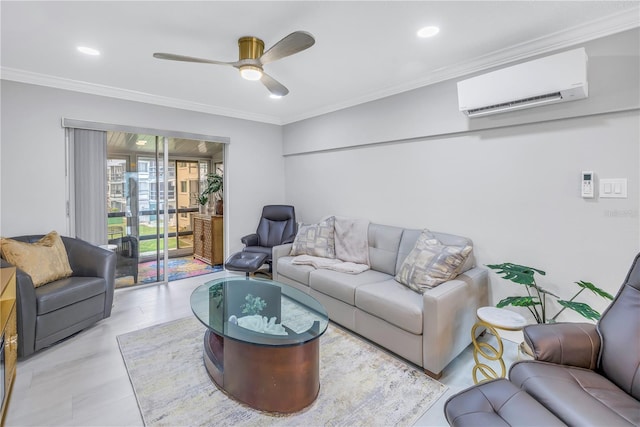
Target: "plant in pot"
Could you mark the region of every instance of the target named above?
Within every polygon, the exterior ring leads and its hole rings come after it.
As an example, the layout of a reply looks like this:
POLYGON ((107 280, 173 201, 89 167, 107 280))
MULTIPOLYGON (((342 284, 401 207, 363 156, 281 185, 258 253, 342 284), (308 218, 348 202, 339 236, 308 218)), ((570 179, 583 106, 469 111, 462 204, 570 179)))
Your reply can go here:
MULTIPOLYGON (((536 283, 535 275, 547 275, 544 271, 534 268, 511 263, 498 264, 486 265, 491 269, 495 270, 497 274, 514 283, 523 286, 527 294, 526 296, 511 296, 503 299, 495 306, 502 308, 508 305, 527 308, 538 324, 549 323, 555 323, 559 315, 567 308, 578 313, 587 319, 597 321, 601 315, 589 305, 575 300, 583 291, 588 290, 606 299, 613 300, 613 296, 591 283, 582 280, 575 282, 580 288, 570 299, 566 300, 543 288, 536 283), (562 308, 552 317, 548 311, 547 296, 553 297, 562 308)), ((519 346, 521 352, 533 357, 531 350, 523 340, 519 346)))
POLYGON ((209 173, 207 176, 207 185, 203 193, 208 195, 213 194, 215 199, 214 203, 215 213, 217 215, 223 215, 223 175, 216 172, 217 173, 209 173))
POLYGON ((202 214, 206 214, 207 212, 207 206, 209 199, 208 195, 203 192, 203 193, 196 196, 197 201, 199 206, 199 213, 202 214))
POLYGON ((601 314, 585 303, 574 300, 584 291, 588 290, 606 299, 613 300, 613 296, 591 283, 582 280, 575 282, 580 288, 570 299, 566 300, 543 288, 536 283, 535 275, 547 275, 544 271, 535 268, 509 263, 500 264, 486 265, 491 269, 495 270, 497 274, 514 283, 523 286, 527 294, 526 296, 512 296, 502 299, 496 306, 500 308, 510 305, 520 307, 524 307, 528 309, 537 323, 555 323, 558 316, 566 309, 573 310, 587 319, 597 321, 601 314), (552 317, 548 311, 547 296, 553 297, 562 308, 552 317))

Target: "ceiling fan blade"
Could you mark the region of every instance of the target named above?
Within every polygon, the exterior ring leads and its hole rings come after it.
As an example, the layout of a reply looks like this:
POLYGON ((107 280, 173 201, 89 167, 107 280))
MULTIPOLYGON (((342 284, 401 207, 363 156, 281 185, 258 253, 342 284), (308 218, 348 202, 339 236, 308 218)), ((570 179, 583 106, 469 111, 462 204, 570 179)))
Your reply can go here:
POLYGON ((179 61, 199 63, 203 63, 221 65, 230 65, 234 66, 235 62, 224 62, 193 57, 181 55, 172 54, 168 53, 154 53, 153 57, 160 59, 179 61))
POLYGON ((286 87, 267 74, 263 73, 261 79, 261 81, 271 94, 277 96, 282 97, 288 95, 289 91, 286 87))
POLYGON ((314 37, 309 32, 297 31, 288 35, 275 44, 259 58, 261 63, 264 64, 289 56, 302 51, 314 45, 315 41, 314 37))

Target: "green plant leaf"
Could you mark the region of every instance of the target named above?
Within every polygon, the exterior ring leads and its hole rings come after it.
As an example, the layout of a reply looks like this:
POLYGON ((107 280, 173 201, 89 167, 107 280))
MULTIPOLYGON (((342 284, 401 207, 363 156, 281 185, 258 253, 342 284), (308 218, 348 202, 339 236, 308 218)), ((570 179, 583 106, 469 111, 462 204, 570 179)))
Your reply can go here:
POLYGON ((512 296, 504 299, 499 302, 495 307, 502 308, 508 305, 516 306, 521 307, 530 307, 540 305, 540 301, 536 298, 527 296, 512 296))
POLYGON ((557 302, 564 307, 568 308, 575 311, 584 317, 591 320, 600 320, 600 313, 592 309, 588 304, 580 302, 561 300, 559 299, 557 302))
POLYGON ((535 280, 534 276, 536 272, 541 275, 547 275, 544 271, 536 269, 531 267, 519 265, 511 263, 499 264, 487 265, 487 267, 496 270, 496 274, 501 275, 505 279, 509 280, 515 283, 530 286, 534 284, 535 280))
POLYGON ((605 291, 601 289, 589 282, 581 281, 579 281, 574 283, 583 288, 587 289, 600 296, 607 299, 612 300, 613 296, 605 291))

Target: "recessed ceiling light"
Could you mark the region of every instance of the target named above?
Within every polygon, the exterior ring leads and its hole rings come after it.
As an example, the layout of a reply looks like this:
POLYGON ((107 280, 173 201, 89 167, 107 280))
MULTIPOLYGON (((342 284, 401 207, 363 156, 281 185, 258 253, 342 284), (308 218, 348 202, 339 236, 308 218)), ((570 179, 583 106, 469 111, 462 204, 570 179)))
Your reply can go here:
POLYGON ((143 146, 147 144, 147 141, 145 140, 138 140, 136 143, 136 145, 141 146, 143 146))
POLYGON ((281 95, 273 94, 274 93, 270 94, 270 98, 275 99, 281 99, 282 97, 281 95))
POLYGON ((422 28, 417 32, 417 36, 421 38, 427 38, 432 37, 439 33, 440 29, 436 26, 429 26, 422 28))
POLYGON ((78 46, 77 49, 80 52, 87 55, 96 56, 100 55, 100 52, 97 50, 89 47, 83 46, 78 46))

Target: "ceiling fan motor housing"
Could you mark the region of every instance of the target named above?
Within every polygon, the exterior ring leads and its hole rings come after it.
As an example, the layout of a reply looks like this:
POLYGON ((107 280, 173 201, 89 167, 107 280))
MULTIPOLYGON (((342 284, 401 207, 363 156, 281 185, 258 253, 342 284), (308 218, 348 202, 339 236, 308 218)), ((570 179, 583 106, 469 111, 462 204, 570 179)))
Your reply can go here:
POLYGON ((249 59, 254 60, 259 58, 262 56, 264 49, 264 43, 262 40, 255 37, 250 36, 248 37, 243 37, 238 40, 239 52, 239 60, 244 60, 249 59))

